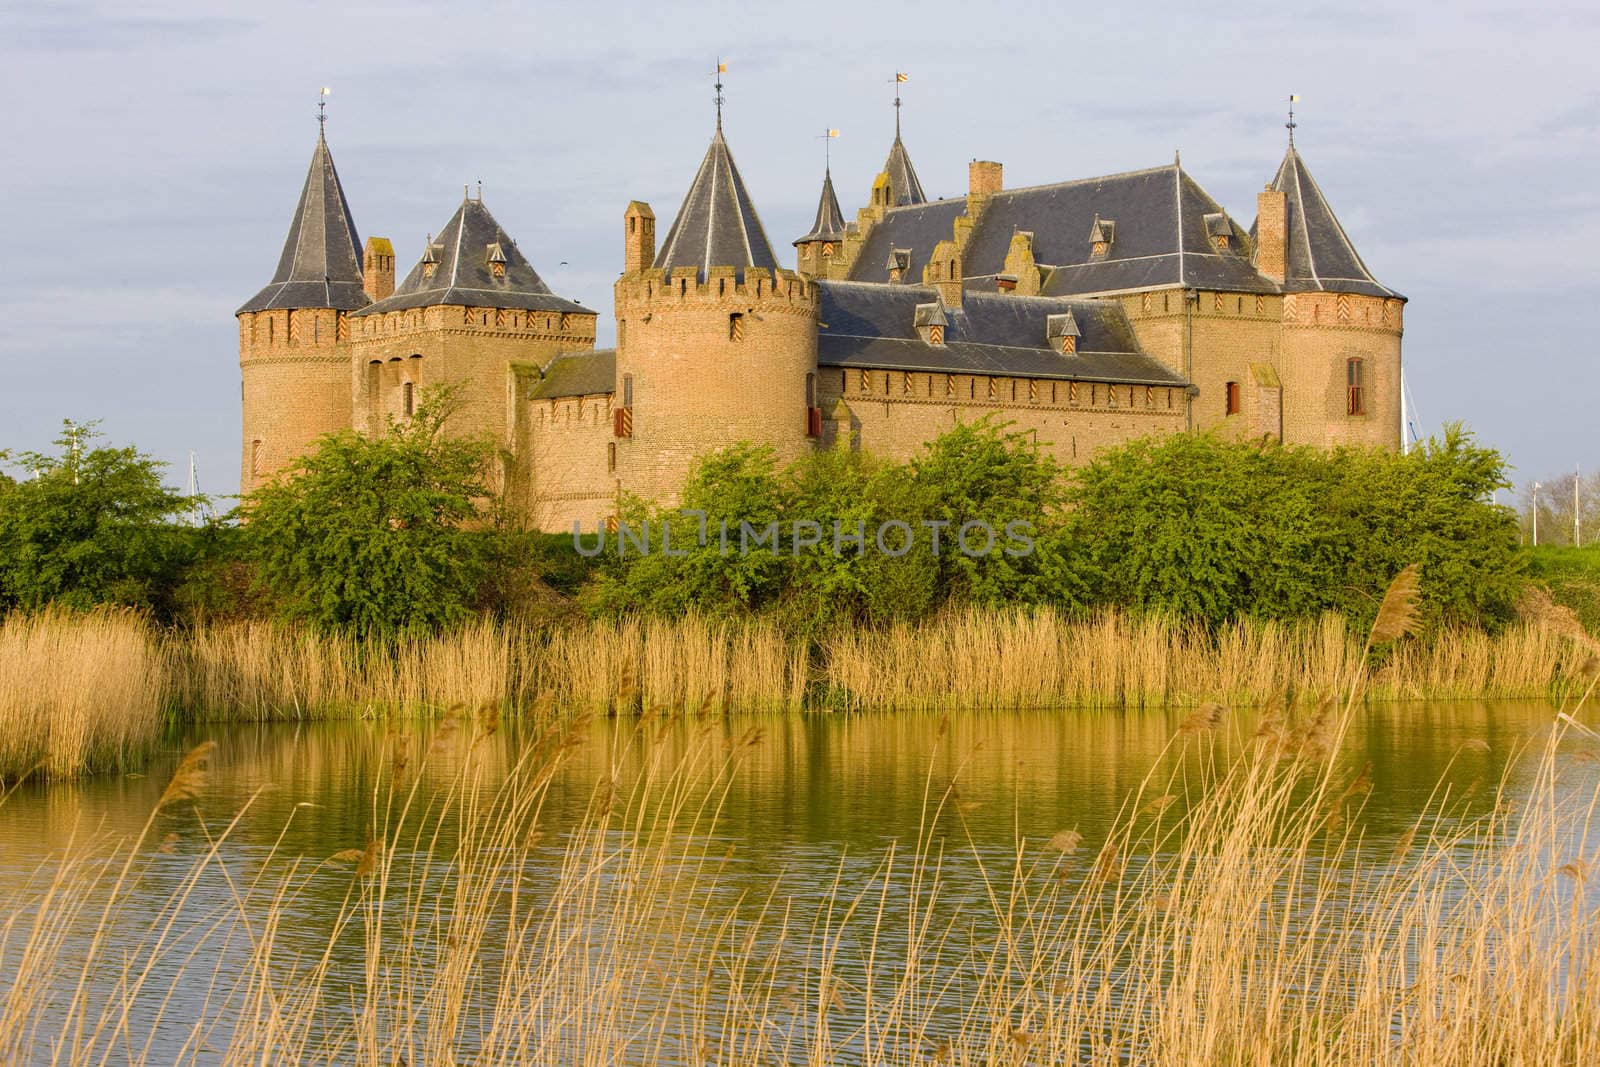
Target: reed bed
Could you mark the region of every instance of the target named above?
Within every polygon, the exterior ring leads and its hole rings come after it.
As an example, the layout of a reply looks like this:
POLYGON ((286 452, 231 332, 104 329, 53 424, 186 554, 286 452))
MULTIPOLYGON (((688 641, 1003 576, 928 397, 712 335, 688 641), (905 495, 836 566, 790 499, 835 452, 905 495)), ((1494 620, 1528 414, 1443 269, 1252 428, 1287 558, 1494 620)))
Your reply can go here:
MULTIPOLYGON (((1368 654, 1362 638, 1337 615, 1295 625, 1245 619, 1214 631, 1157 617, 1135 618, 1113 612, 1085 620, 1041 609, 1009 612, 971 610, 948 613, 926 623, 839 634, 823 647, 827 681, 857 706, 907 709, 1188 706, 1219 698, 1233 704, 1260 706, 1277 700, 1316 701, 1338 696, 1368 654)), ((1590 652, 1565 626, 1543 618, 1520 622, 1495 635, 1474 631, 1449 631, 1397 648, 1361 683, 1367 699, 1542 696, 1575 677, 1590 652)))
POLYGON ((14 780, 35 771, 53 779, 123 767, 141 756, 159 730, 164 710, 166 673, 157 637, 142 618, 128 613, 103 610, 81 615, 49 610, 32 616, 13 614, 0 621, 0 781, 14 780))
POLYGON ((460 768, 445 790, 422 789, 423 767, 396 764, 372 795, 372 836, 330 856, 230 859, 235 824, 206 824, 193 804, 204 795, 205 749, 186 757, 142 832, 131 841, 85 843, 0 903, 0 1062, 302 1064, 833 1064, 1251 1063, 1480 1065, 1596 1062, 1600 1054, 1600 913, 1587 886, 1600 845, 1600 790, 1591 767, 1560 755, 1580 727, 1566 719, 1480 817, 1433 805, 1409 831, 1375 851, 1355 830, 1366 786, 1336 758, 1352 704, 1304 716, 1275 711, 1231 759, 1213 743, 1228 720, 1208 706, 1186 720, 1170 744, 1184 762, 1131 788, 1117 824, 1090 837, 1069 826, 1017 827, 1013 855, 996 864, 972 845, 966 805, 929 770, 922 831, 822 885, 773 884, 753 893, 717 828, 747 746, 700 743, 672 755, 640 724, 634 756, 595 778, 586 813, 563 825, 545 815, 548 788, 582 720, 542 731, 507 777, 482 771, 482 726, 441 727, 426 752, 456 745, 460 768), (178 890, 158 902, 141 897, 140 878, 161 864, 176 866, 178 890), (957 887, 951 877, 958 862, 979 872, 957 887))

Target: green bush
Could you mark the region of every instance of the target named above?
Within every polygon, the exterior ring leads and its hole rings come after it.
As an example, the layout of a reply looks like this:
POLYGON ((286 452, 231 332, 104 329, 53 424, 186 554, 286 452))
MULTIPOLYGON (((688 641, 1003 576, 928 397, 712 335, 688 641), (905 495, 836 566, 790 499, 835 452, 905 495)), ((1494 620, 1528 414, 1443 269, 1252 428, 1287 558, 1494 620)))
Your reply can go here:
POLYGON ((889 464, 847 449, 817 451, 780 471, 770 448, 738 445, 704 457, 687 480, 680 509, 652 508, 635 499, 624 504, 619 532, 609 537, 591 604, 602 611, 775 611, 798 633, 834 626, 920 618, 949 600, 991 604, 1049 600, 1056 571, 1043 552, 1021 553, 1021 541, 1007 536, 1008 524, 1023 523, 1028 534, 1049 535, 1060 520, 1061 483, 1058 470, 1030 439, 985 421, 957 428, 931 443, 908 464, 889 464), (974 531, 966 553, 960 551, 961 527, 968 520, 981 520, 996 534, 992 543, 974 531), (648 530, 655 543, 641 552, 640 530, 648 530), (662 551, 662 530, 673 554, 662 551))
POLYGON ((186 562, 186 539, 167 523, 192 502, 162 485, 163 464, 132 448, 93 447, 94 423, 78 425, 68 421, 56 454, 24 452, 14 459, 30 476, 21 481, 0 481, 0 609, 16 606, 33 611, 51 603, 80 608, 107 603, 153 608, 186 562))
POLYGON ((472 616, 489 565, 485 539, 471 530, 492 520, 483 472, 495 452, 486 440, 450 436, 442 432, 454 406, 448 393, 428 393, 410 420, 391 421, 385 433, 368 438, 347 429, 327 436, 287 474, 251 493, 243 507, 248 555, 285 614, 326 628, 381 635, 424 635, 472 616))
POLYGON ((1408 563, 1421 563, 1424 614, 1429 623, 1496 623, 1509 617, 1520 579, 1515 520, 1510 512, 1487 502, 1492 491, 1507 484, 1499 454, 1477 446, 1460 427, 1449 427, 1442 439, 1431 441, 1406 455, 1374 449, 1320 449, 1226 442, 1204 433, 1147 439, 1101 453, 1074 476, 1068 495, 1070 517, 1061 552, 1076 563, 1092 603, 1129 605, 1218 623, 1237 616, 1299 618, 1336 610, 1358 620, 1371 619, 1387 583, 1408 563))

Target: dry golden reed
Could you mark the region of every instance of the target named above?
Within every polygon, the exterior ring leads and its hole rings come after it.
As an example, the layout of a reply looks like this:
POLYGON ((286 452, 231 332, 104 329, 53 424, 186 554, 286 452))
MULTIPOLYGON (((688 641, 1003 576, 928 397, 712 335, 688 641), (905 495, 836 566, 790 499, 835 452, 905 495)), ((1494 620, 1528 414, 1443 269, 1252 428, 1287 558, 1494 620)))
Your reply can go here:
POLYGON ((154 631, 140 616, 108 609, 82 614, 53 609, 32 615, 13 614, 0 621, 0 780, 13 780, 35 771, 53 779, 118 768, 137 762, 159 731, 166 698, 163 654, 154 631))
MULTIPOLYGON (((1506 803, 1478 818, 1435 806, 1402 835, 1385 863, 1326 812, 1358 803, 1364 787, 1324 751, 1281 749, 1263 737, 1224 761, 1198 760, 1178 806, 1155 775, 1127 790, 1123 818, 1108 829, 1019 832, 1012 855, 997 860, 966 837, 954 782, 929 788, 918 838, 841 865, 831 881, 758 887, 731 872, 722 820, 748 744, 705 728, 683 749, 651 743, 652 723, 634 729, 626 758, 597 777, 588 810, 554 825, 544 800, 567 735, 552 728, 507 772, 486 776, 478 724, 464 718, 451 736, 473 754, 426 801, 416 779, 373 795, 374 835, 317 863, 280 852, 240 865, 228 852, 229 830, 208 829, 169 901, 140 896, 145 864, 175 864, 140 838, 109 853, 70 848, 57 865, 0 891, 1 1061, 158 1064, 182 1047, 228 1063, 562 1065, 577 1063, 1044 1064, 1083 1062, 1491 1065, 1600 1062, 1600 939, 1594 901, 1585 895, 1600 837, 1600 786, 1563 763, 1560 730, 1503 785, 1506 803), (955 853, 976 873, 951 878, 955 853)), ((1340 738, 1347 704, 1325 732, 1340 738)))

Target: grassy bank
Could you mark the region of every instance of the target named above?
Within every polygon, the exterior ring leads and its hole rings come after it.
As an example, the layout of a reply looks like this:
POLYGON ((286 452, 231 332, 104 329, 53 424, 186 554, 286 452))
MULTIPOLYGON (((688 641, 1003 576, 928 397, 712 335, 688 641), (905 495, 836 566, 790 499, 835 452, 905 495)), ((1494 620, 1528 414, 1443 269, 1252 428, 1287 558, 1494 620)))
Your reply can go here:
MULTIPOLYGON (((1436 806, 1376 855, 1357 833, 1364 777, 1334 770, 1349 709, 1270 717, 1234 760, 1193 759, 1181 780, 1152 777, 1127 791, 1122 819, 1088 836, 1071 826, 1018 826, 1012 856, 987 860, 971 842, 960 786, 930 765, 922 832, 855 864, 831 885, 774 884, 761 895, 728 873, 735 858, 716 829, 742 754, 708 742, 672 758, 638 732, 636 771, 598 774, 586 815, 557 826, 544 813, 547 790, 577 721, 543 733, 504 783, 477 764, 482 725, 453 719, 419 752, 448 754, 460 769, 442 795, 421 790, 431 756, 388 773, 372 799, 373 834, 330 856, 256 855, 243 870, 230 861, 232 826, 203 817, 206 749, 190 753, 135 840, 89 842, 0 893, 1 1061, 28 1061, 49 1047, 57 1064, 190 1062, 440 1064, 676 1063, 680 1064, 1401 1063, 1421 1064, 1586 1063, 1600 1058, 1600 954, 1593 897, 1583 891, 1600 833, 1593 770, 1558 757, 1555 740, 1519 768, 1514 793, 1481 818, 1436 806), (140 876, 159 865, 181 888, 157 902, 140 895, 140 876), (955 886, 947 871, 957 856, 982 876, 955 886)), ((1195 714, 1172 740, 1173 747, 1211 755, 1216 715, 1195 714)))
POLYGON ((1580 548, 1545 546, 1528 549, 1528 575, 1547 588, 1556 602, 1571 608, 1590 632, 1600 632, 1600 544, 1580 548))
MULTIPOLYGON (((35 767, 57 777, 117 766, 155 738, 164 713, 194 720, 301 719, 442 711, 457 706, 525 709, 540 698, 564 712, 757 711, 1194 705, 1216 697, 1238 705, 1309 702, 1339 695, 1364 658, 1362 640, 1336 615, 1305 624, 1241 621, 1213 631, 1156 617, 1136 618, 1114 613, 1076 619, 1050 609, 946 612, 925 623, 845 632, 812 645, 793 638, 767 619, 717 620, 695 615, 672 619, 579 620, 545 627, 478 623, 432 639, 391 641, 334 636, 267 622, 162 632, 135 615, 108 612, 10 617, 0 632, 0 776, 11 780, 35 767)), ((1570 615, 1544 599, 1503 632, 1449 631, 1375 657, 1362 688, 1367 700, 1558 695, 1581 673, 1589 654, 1570 615)))

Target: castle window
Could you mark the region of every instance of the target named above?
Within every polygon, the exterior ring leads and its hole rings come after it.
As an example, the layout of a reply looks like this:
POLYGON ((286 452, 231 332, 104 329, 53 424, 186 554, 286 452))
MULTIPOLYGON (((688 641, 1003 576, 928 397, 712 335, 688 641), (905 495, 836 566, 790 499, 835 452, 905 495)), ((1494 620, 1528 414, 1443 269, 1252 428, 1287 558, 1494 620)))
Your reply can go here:
POLYGON ((831 242, 827 242, 823 245, 821 254, 823 258, 831 258, 834 254, 834 247, 831 242))
POLYGON ((414 383, 408 381, 402 384, 402 406, 403 414, 409 418, 414 414, 414 383))
POLYGON ((633 407, 633 398, 634 390, 633 377, 630 373, 623 376, 623 406, 629 408, 633 407))
POLYGON ((1347 361, 1347 413, 1351 416, 1366 415, 1364 399, 1364 359, 1352 358, 1347 361))
POLYGON ((615 442, 608 442, 607 461, 607 467, 608 473, 614 473, 616 469, 617 459, 617 447, 615 442))
POLYGON ((807 372, 805 379, 805 404, 808 408, 817 406, 816 389, 816 377, 815 373, 807 372))
POLYGON ((742 341, 744 334, 744 315, 741 313, 731 313, 729 316, 729 341, 736 342, 742 341))
POLYGON ((1228 381, 1225 387, 1225 415, 1229 416, 1238 414, 1241 410, 1240 393, 1240 384, 1236 381, 1228 381))

